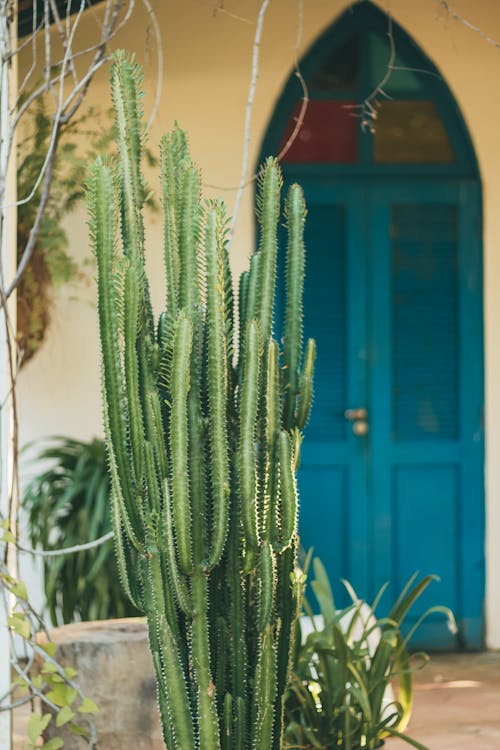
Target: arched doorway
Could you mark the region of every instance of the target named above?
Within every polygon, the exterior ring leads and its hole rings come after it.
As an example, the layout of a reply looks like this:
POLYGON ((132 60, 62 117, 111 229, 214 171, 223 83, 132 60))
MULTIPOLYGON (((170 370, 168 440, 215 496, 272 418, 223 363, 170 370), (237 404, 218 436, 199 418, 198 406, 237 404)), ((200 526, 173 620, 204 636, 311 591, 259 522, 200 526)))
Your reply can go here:
MULTIPOLYGON (((414 571, 437 574, 442 582, 427 593, 415 611, 415 618, 434 602, 449 605, 456 614, 460 629, 458 640, 449 633, 441 617, 428 619, 415 642, 434 648, 481 647, 483 640, 484 555, 482 258, 481 253, 481 193, 477 164, 468 133, 452 94, 436 68, 401 28, 391 24, 395 55, 391 74, 373 104, 376 117, 362 130, 359 106, 385 77, 391 54, 387 17, 368 1, 353 5, 311 48, 300 64, 309 89, 310 102, 298 136, 282 161, 285 185, 297 181, 303 185, 308 205, 306 236, 308 261, 305 296, 306 332, 318 340, 315 406, 303 450, 300 474, 302 542, 323 559, 334 582, 345 576, 369 600, 386 580, 395 595, 414 571)), ((295 75, 291 76, 278 102, 266 134, 261 154, 279 153, 293 129, 302 94, 295 75)))

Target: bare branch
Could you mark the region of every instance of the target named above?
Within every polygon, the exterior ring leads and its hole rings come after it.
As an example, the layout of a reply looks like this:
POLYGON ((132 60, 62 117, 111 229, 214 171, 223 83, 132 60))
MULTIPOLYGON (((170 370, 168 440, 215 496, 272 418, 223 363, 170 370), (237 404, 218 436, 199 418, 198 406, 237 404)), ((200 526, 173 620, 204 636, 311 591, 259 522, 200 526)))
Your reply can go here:
MULTIPOLYGON (((300 84, 303 96, 300 111, 293 130, 289 138, 277 156, 278 161, 282 160, 291 147, 298 135, 302 126, 309 102, 309 95, 306 82, 301 72, 299 59, 302 45, 303 25, 303 0, 297 0, 297 30, 294 53, 294 64, 295 74, 300 84)), ((239 185, 229 186, 225 186, 209 183, 203 183, 205 187, 226 192, 241 190, 241 181, 239 185)), ((243 188, 253 183, 256 179, 258 175, 254 174, 244 182, 243 188)), ((219 6, 214 9, 214 14, 225 10, 219 6)))
POLYGON ((303 26, 303 0, 298 0, 297 13, 297 29, 294 64, 295 68, 295 74, 301 86, 303 95, 300 111, 293 130, 289 138, 281 150, 277 157, 280 162, 288 152, 298 135, 302 126, 309 102, 309 95, 307 85, 300 69, 299 61, 299 57, 302 44, 303 26))
POLYGON ((482 29, 475 25, 459 14, 447 0, 437 0, 439 5, 443 8, 450 17, 475 33, 476 33, 487 42, 498 49, 500 49, 500 42, 494 39, 484 32, 482 29))
POLYGON ((344 105, 348 109, 355 110, 361 119, 361 129, 374 133, 374 123, 378 115, 378 108, 380 105, 380 99, 390 99, 391 97, 386 93, 385 88, 390 79, 394 69, 396 58, 396 49, 393 28, 392 16, 388 15, 388 19, 387 36, 389 41, 390 55, 384 75, 381 80, 373 90, 360 104, 352 105, 344 105))
POLYGON ((253 45, 252 66, 250 85, 246 108, 244 133, 243 144, 243 154, 241 176, 237 194, 235 200, 229 235, 229 244, 232 239, 242 197, 247 180, 249 156, 249 152, 251 120, 254 99, 258 75, 259 65, 260 46, 265 15, 269 4, 269 0, 263 0, 259 11, 253 45))
POLYGON ((160 29, 156 14, 152 7, 150 0, 142 0, 143 4, 147 11, 151 19, 152 24, 156 40, 158 62, 157 71, 157 81, 155 97, 151 113, 146 126, 146 131, 149 131, 153 122, 157 115, 163 86, 163 48, 160 29))

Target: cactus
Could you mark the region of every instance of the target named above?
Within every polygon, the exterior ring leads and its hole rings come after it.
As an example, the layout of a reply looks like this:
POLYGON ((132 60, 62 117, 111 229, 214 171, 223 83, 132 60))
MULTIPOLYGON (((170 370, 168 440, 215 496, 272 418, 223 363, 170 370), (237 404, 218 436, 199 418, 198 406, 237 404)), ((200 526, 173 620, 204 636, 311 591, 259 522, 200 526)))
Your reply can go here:
POLYGON ((288 678, 291 643, 303 581, 295 571, 297 540, 297 492, 295 477, 302 430, 311 407, 314 343, 302 350, 302 304, 305 204, 300 186, 292 185, 285 205, 288 233, 287 298, 283 354, 272 336, 277 264, 281 178, 276 159, 267 159, 259 179, 258 215, 261 242, 240 282, 238 359, 236 363, 233 291, 227 248, 227 220, 222 202, 200 200, 200 175, 189 156, 185 134, 177 127, 161 140, 161 172, 166 280, 165 309, 155 326, 144 264, 144 229, 142 213, 146 190, 140 166, 144 135, 141 119, 141 74, 133 59, 117 52, 111 72, 119 160, 99 158, 89 171, 88 196, 91 241, 97 260, 105 433, 112 481, 112 513, 120 573, 127 596, 147 617, 165 744, 171 750, 278 750, 283 744, 283 697, 288 678))

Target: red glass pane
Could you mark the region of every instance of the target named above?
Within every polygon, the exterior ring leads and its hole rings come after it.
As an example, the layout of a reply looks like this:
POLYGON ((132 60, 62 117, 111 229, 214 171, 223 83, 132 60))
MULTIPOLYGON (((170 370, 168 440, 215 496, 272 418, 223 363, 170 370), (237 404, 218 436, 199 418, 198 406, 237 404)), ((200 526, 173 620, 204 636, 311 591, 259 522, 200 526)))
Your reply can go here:
MULTIPOLYGON (((356 163, 358 156, 358 142, 359 122, 352 107, 354 102, 330 100, 311 100, 308 104, 304 118, 299 131, 291 146, 281 160, 286 163, 356 163)), ((293 132, 300 113, 301 103, 297 102, 285 130, 280 147, 280 151, 284 148, 293 132)))

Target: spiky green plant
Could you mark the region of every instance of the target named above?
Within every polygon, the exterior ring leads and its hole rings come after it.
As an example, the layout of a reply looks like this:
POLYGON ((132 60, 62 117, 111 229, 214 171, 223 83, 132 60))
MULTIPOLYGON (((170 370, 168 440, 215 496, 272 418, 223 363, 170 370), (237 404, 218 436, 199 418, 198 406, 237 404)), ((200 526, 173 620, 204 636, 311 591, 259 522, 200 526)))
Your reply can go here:
POLYGON ((227 219, 222 202, 201 202, 199 171, 189 157, 185 134, 177 127, 161 141, 162 190, 166 284, 165 309, 155 326, 144 267, 144 183, 140 167, 143 142, 140 101, 140 70, 122 53, 117 54, 111 73, 120 163, 98 159, 91 171, 88 191, 91 237, 97 258, 105 424, 113 491, 113 512, 117 555, 124 585, 133 604, 146 612, 165 740, 168 750, 270 750, 282 747, 284 694, 288 676, 292 626, 299 608, 302 579, 295 572, 297 537, 297 494, 295 480, 301 437, 310 410, 315 349, 311 339, 302 355, 302 294, 304 270, 304 197, 298 185, 290 189, 285 208, 288 231, 287 301, 283 353, 272 336, 281 180, 277 162, 269 158, 260 175, 258 209, 261 242, 240 282, 239 315, 239 351, 236 365, 232 283, 227 250, 227 219))

